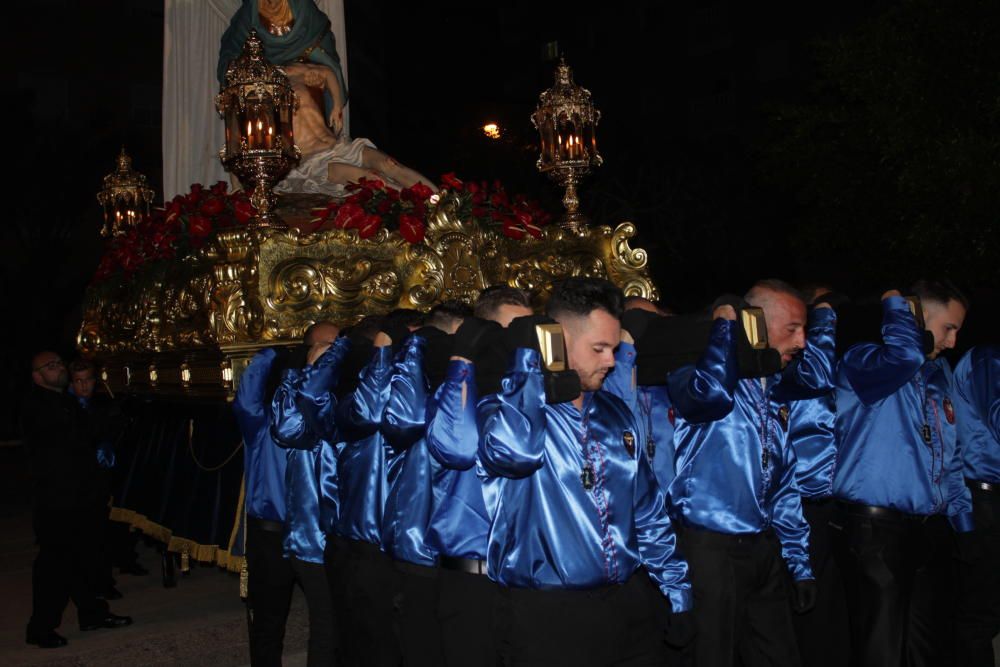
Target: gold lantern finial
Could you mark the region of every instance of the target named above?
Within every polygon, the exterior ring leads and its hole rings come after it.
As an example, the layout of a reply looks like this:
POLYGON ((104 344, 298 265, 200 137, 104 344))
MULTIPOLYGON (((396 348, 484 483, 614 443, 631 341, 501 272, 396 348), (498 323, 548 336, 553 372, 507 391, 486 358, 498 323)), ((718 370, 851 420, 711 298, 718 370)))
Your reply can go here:
POLYGON ((116 170, 104 177, 102 190, 97 193, 97 199, 104 209, 104 224, 101 230, 101 236, 119 236, 138 223, 144 215, 148 215, 150 205, 155 194, 154 190, 148 187, 146 176, 132 170, 132 159, 127 155, 123 146, 117 161, 116 170))
POLYGON ((228 65, 223 86, 216 99, 216 108, 225 121, 226 142, 219 154, 226 170, 235 173, 251 194, 249 198, 259 214, 247 224, 253 228, 269 228, 282 229, 287 227, 274 212, 276 198, 272 189, 302 157, 293 139, 292 120, 298 101, 284 72, 266 60, 262 43, 256 31, 251 29, 240 57, 228 65))
POLYGON ((539 104, 531 118, 533 124, 539 132, 541 143, 540 155, 536 165, 540 172, 546 173, 565 189, 563 202, 566 212, 560 221, 563 226, 571 230, 578 230, 586 224, 586 217, 578 211, 579 203, 576 187, 580 180, 593 169, 601 165, 603 160, 597 149, 596 128, 602 114, 593 105, 591 93, 574 83, 571 69, 561 56, 555 74, 555 86, 541 93, 539 104))

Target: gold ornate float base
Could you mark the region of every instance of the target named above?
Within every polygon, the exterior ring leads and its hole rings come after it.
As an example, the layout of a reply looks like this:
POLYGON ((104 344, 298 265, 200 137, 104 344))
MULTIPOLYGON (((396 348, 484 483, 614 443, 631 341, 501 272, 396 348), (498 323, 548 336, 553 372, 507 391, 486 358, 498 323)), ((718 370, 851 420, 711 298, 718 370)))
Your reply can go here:
POLYGON ((384 314, 397 307, 425 310, 448 298, 472 302, 481 288, 498 283, 533 290, 543 303, 554 281, 570 276, 606 277, 631 295, 655 299, 658 293, 648 273, 646 251, 629 247, 637 227, 628 221, 615 227, 597 226, 574 231, 553 227, 545 228, 540 238, 514 240, 490 229, 457 220, 444 208, 431 217, 423 243, 410 244, 397 234, 384 229, 367 239, 360 239, 355 230, 330 230, 307 234, 294 227, 286 230, 240 228, 219 232, 194 255, 138 273, 127 281, 109 281, 88 289, 78 344, 82 352, 101 361, 104 379, 112 390, 199 395, 230 395, 247 360, 262 346, 295 343, 310 324, 325 319, 347 326, 370 314, 384 314))

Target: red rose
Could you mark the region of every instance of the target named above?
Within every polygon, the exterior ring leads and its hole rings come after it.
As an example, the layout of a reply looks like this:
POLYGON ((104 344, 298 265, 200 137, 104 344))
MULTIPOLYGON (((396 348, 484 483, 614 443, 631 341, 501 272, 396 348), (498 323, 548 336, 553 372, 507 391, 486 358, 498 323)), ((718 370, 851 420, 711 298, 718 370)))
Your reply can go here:
POLYGON ((416 183, 408 189, 415 195, 415 197, 420 201, 430 198, 434 191, 424 183, 416 183))
POLYGON ((378 230, 382 223, 382 218, 374 214, 364 216, 364 217, 361 223, 358 227, 359 236, 362 240, 368 238, 374 235, 378 230))
POLYGON ((505 192, 501 190, 494 193, 490 198, 490 203, 496 207, 500 207, 508 204, 509 202, 508 198, 505 192))
POLYGON ((228 183, 220 180, 213 185, 210 189, 211 194, 215 196, 225 196, 227 192, 228 188, 228 183))
POLYGON ((463 182, 457 178, 453 172, 450 172, 442 175, 441 180, 445 187, 454 191, 459 192, 463 191, 464 187, 463 182))
POLYGON ((204 200, 200 208, 201 215, 212 217, 222 212, 225 208, 225 204, 221 198, 214 196, 210 196, 204 200))
POLYGON ((201 197, 203 188, 200 184, 193 184, 190 189, 190 193, 186 197, 187 202, 193 205, 198 203, 201 197))
POLYGON ((239 223, 244 224, 256 215, 256 209, 248 200, 242 199, 236 199, 234 202, 234 211, 236 219, 239 223))
POLYGON ((480 191, 480 186, 474 182, 469 182, 466 187, 466 188, 469 193, 476 194, 480 191))
POLYGON ((212 229, 211 221, 206 217, 199 215, 191 215, 188 220, 188 233, 195 238, 203 238, 207 236, 211 233, 212 229))
POLYGON ((425 234, 425 226, 423 220, 416 216, 404 213, 399 216, 399 229, 401 236, 409 242, 414 244, 423 241, 425 234))
POLYGON ((385 183, 379 179, 370 179, 363 177, 358 180, 358 182, 362 189, 373 190, 378 190, 385 189, 385 183))
POLYGON ((513 218, 504 218, 502 228, 503 234, 515 240, 521 240, 525 235, 525 229, 518 224, 513 218))
POLYGON ((391 208, 393 203, 389 198, 383 198, 376 204, 375 208, 377 213, 383 216, 387 214, 391 208))
POLYGON ((485 192, 479 191, 472 195, 471 201, 474 205, 479 206, 485 203, 486 199, 485 192))
POLYGON ((179 217, 182 211, 181 204, 178 197, 173 200, 166 209, 166 213, 165 224, 175 224, 179 223, 179 217))
POLYGON ((347 201, 337 211, 333 219, 333 223, 336 228, 346 229, 359 227, 363 222, 366 214, 360 206, 353 202, 347 201))
POLYGON ((476 206, 471 209, 471 215, 475 218, 481 218, 485 217, 487 213, 486 209, 480 206, 476 206))

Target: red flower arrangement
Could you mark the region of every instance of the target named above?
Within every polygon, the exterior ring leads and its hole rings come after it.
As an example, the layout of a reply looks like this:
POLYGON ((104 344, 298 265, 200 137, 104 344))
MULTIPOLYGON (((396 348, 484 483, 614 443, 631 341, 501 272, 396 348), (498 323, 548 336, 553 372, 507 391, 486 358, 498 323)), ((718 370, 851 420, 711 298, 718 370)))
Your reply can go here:
POLYGON ((542 227, 551 221, 551 217, 535 202, 528 200, 522 195, 509 196, 500 182, 488 183, 463 182, 450 172, 441 177, 444 188, 432 204, 433 191, 421 183, 399 191, 376 179, 361 179, 358 183, 346 186, 351 195, 342 201, 331 201, 325 208, 315 209, 312 231, 332 228, 343 229, 357 229, 361 239, 372 237, 382 226, 398 230, 401 236, 412 244, 422 242, 425 234, 427 214, 438 201, 451 197, 457 204, 457 214, 463 221, 473 221, 481 225, 499 228, 502 234, 519 241, 527 236, 540 237, 542 227))
MULTIPOLYGON (((510 196, 500 182, 463 182, 450 172, 441 177, 444 188, 437 195, 422 183, 400 190, 388 186, 379 179, 363 179, 346 187, 350 194, 343 200, 330 202, 326 207, 313 210, 312 232, 332 228, 357 230, 360 238, 370 238, 382 227, 398 231, 407 242, 417 244, 424 240, 427 219, 435 207, 447 201, 455 206, 455 212, 460 220, 494 228, 513 240, 540 237, 544 226, 551 221, 551 216, 536 203, 520 195, 510 196)), ((178 195, 163 209, 156 209, 125 234, 111 240, 94 276, 93 282, 102 282, 119 273, 128 279, 141 268, 153 263, 174 260, 202 247, 216 230, 245 224, 256 212, 245 192, 227 193, 227 183, 220 181, 207 190, 200 184, 193 184, 188 195, 178 195)))
POLYGON ((94 276, 94 282, 100 282, 120 272, 127 278, 149 263, 172 260, 204 245, 207 239, 217 230, 246 223, 256 212, 245 192, 227 193, 228 184, 221 181, 206 190, 201 184, 193 184, 188 195, 178 195, 163 209, 155 209, 128 232, 111 240, 94 276))

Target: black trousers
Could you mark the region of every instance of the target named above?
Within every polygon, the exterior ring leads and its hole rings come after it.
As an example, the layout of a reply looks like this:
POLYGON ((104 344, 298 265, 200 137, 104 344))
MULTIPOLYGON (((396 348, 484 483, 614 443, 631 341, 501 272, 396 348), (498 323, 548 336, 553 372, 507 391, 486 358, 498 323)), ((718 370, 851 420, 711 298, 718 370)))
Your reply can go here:
POLYGON ((399 588, 399 576, 390 557, 380 551, 377 545, 354 540, 346 541, 348 555, 343 562, 343 581, 349 615, 344 621, 345 645, 349 647, 347 654, 357 656, 360 664, 366 667, 398 667, 402 660, 398 632, 395 626, 394 598, 399 588))
POLYGON ((96 527, 87 507, 78 512, 68 509, 36 507, 33 514, 33 525, 39 550, 32 568, 32 614, 28 626, 29 632, 42 633, 54 630, 60 626, 63 611, 71 598, 77 609, 78 622, 82 625, 97 622, 109 612, 106 602, 97 599, 93 584, 100 558, 101 536, 96 534, 96 527))
POLYGON ((281 526, 272 522, 261 522, 251 517, 247 521, 246 557, 248 572, 248 592, 247 605, 251 660, 253 667, 281 667, 283 643, 295 579, 295 574, 291 562, 283 557, 282 534, 281 526))
POLYGON ((693 612, 698 635, 694 643, 694 663, 701 667, 729 667, 739 664, 748 667, 767 665, 790 667, 801 665, 794 634, 789 603, 790 578, 776 536, 770 531, 747 535, 732 535, 685 527, 680 533, 681 550, 689 564, 694 600, 693 612))
POLYGON ((495 618, 496 635, 504 662, 509 667, 645 667, 680 664, 681 656, 668 648, 663 639, 669 613, 669 602, 665 599, 644 570, 640 569, 624 584, 589 590, 547 590, 499 588, 496 595, 495 618))
POLYGON ((347 541, 333 534, 327 534, 324 556, 324 565, 336 622, 335 631, 335 641, 338 648, 338 664, 347 667, 357 667, 360 663, 352 609, 349 604, 348 591, 348 578, 350 574, 350 553, 347 541))
POLYGON ((820 501, 803 500, 803 513, 810 529, 809 541, 811 566, 817 583, 817 599, 814 609, 804 614, 793 611, 792 618, 799 649, 803 664, 812 667, 847 667, 850 657, 848 623, 845 592, 842 577, 836 560, 833 555, 833 529, 829 523, 838 521, 836 504, 831 497, 820 501))
POLYGON ((952 664, 950 650, 953 633, 954 589, 956 583, 952 555, 954 543, 951 529, 944 516, 917 517, 884 511, 874 516, 865 507, 845 504, 843 508, 843 533, 836 539, 836 553, 845 582, 851 631, 852 665, 876 667, 945 667, 952 664))
POLYGON ((991 667, 996 664, 992 643, 993 637, 1000 633, 1000 491, 989 492, 973 487, 972 497, 975 526, 984 549, 983 558, 975 563, 960 563, 960 600, 956 621, 957 655, 956 664, 971 667, 991 667))
POLYGON ((441 631, 436 614, 436 601, 438 568, 417 565, 395 560, 394 565, 398 573, 398 586, 395 607, 404 667, 441 667, 444 661, 441 643, 441 631))
POLYGON ((292 557, 290 561, 297 582, 301 587, 306 598, 309 616, 308 667, 327 667, 337 664, 337 620, 331 596, 326 570, 323 564, 309 562, 292 557))
POLYGON ((444 664, 448 667, 496 667, 500 666, 499 648, 495 642, 493 613, 498 592, 497 586, 484 574, 472 574, 443 568, 439 570, 437 581, 436 617, 440 626, 444 664))

